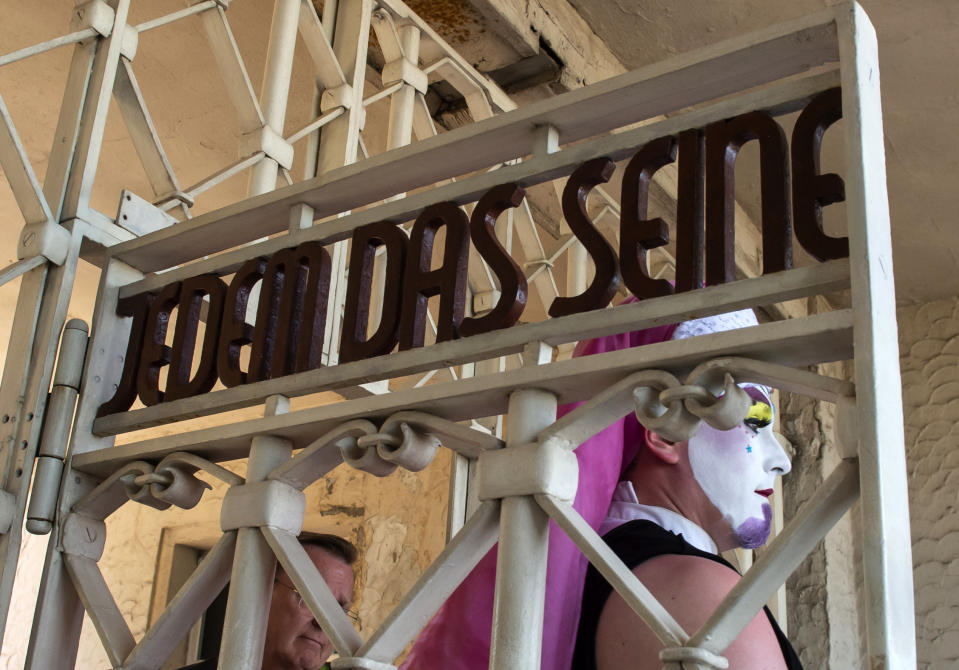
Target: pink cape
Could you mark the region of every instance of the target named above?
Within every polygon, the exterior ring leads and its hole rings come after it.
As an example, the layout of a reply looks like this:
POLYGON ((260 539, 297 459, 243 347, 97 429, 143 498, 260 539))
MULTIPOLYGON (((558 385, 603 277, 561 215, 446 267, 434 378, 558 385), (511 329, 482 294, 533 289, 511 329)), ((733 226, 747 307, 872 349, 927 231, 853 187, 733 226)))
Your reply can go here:
MULTIPOLYGON (((496 546, 479 563, 422 631, 402 665, 402 670, 484 670, 488 669, 496 562, 496 546)), ((542 658, 542 670, 569 670, 577 633, 587 561, 561 529, 552 521, 550 526, 542 658)), ((615 488, 622 472, 632 461, 641 445, 640 426, 631 413, 578 446, 575 452, 579 463, 579 486, 573 506, 593 529, 597 529, 605 517, 615 488)), ((581 342, 577 347, 574 356, 590 355, 670 340, 676 328, 675 324, 581 342)), ((560 417, 578 405, 566 405, 559 408, 560 417)))

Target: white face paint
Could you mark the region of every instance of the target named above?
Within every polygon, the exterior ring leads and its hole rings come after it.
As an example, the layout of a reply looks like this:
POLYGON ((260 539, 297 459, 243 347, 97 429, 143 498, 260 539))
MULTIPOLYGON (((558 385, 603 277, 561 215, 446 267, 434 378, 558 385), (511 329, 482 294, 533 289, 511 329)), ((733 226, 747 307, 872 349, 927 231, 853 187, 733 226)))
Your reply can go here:
POLYGON ((790 461, 775 437, 772 428, 773 413, 771 400, 761 386, 741 385, 755 402, 742 425, 727 431, 720 431, 704 423, 689 441, 689 457, 694 476, 709 500, 729 525, 740 547, 751 548, 762 546, 767 540, 771 526, 772 511, 768 498, 772 495, 775 478, 790 471, 790 461))

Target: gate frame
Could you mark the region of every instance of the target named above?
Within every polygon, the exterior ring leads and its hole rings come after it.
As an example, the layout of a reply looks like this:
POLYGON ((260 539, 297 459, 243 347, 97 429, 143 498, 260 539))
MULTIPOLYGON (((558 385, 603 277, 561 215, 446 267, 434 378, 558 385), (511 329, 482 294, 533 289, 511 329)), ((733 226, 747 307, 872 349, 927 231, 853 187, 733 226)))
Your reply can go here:
MULTIPOLYGON (((388 667, 391 652, 438 603, 418 586, 365 644, 330 608, 327 589, 296 543, 297 513, 293 494, 330 467, 332 444, 356 433, 386 440, 388 429, 353 425, 368 418, 398 426, 397 411, 424 434, 437 434, 471 455, 501 445, 477 434, 466 435, 450 421, 498 413, 509 396, 506 454, 526 444, 579 444, 566 434, 573 420, 553 424, 556 403, 580 400, 574 387, 598 387, 651 366, 698 379, 697 363, 734 355, 795 367, 851 356, 856 364, 855 396, 825 380, 737 362, 740 381, 763 374, 794 390, 837 402, 846 436, 842 463, 824 485, 822 498, 802 511, 696 635, 686 637, 624 573, 617 587, 633 595, 628 601, 686 653, 663 661, 712 668, 721 645, 761 594, 778 586, 797 546, 814 545, 835 519, 829 513, 848 507, 861 489, 869 667, 914 668, 915 650, 908 503, 875 33, 860 6, 852 3, 688 54, 347 167, 332 168, 312 180, 267 193, 280 168, 273 158, 258 163, 246 202, 108 247, 53 538, 49 547, 27 667, 52 667, 76 646, 83 600, 116 667, 155 667, 156 656, 210 593, 227 556, 239 552, 232 577, 244 586, 231 595, 220 667, 255 669, 260 660, 266 600, 276 554, 341 653, 340 668, 388 667), (371 364, 350 363, 101 419, 93 417, 119 372, 115 348, 128 328, 114 310, 117 298, 208 269, 236 268, 241 259, 316 238, 342 246, 350 231, 372 220, 409 218, 428 201, 470 202, 491 185, 516 179, 530 184, 566 174, 586 159, 602 155, 621 158, 650 139, 752 109, 780 109, 841 82, 846 149, 846 205, 850 258, 616 309, 599 327, 583 314, 392 355, 380 365, 388 376, 523 351, 523 369, 288 413, 287 397, 369 378, 371 364), (216 461, 248 454, 249 474, 232 504, 224 503, 225 537, 161 618, 162 632, 135 643, 95 567, 104 537, 103 518, 127 500, 122 477, 156 475, 165 460, 184 450, 203 460, 199 467, 212 471, 216 461), (849 285, 853 309, 775 324, 590 358, 549 363, 550 345, 822 292, 849 285), (269 416, 231 426, 116 447, 106 434, 202 412, 265 401, 269 416), (530 159, 308 228, 301 225, 399 193, 526 156, 530 159), (287 236, 193 263, 197 254, 248 242, 270 231, 252 223, 278 219, 291 222, 287 236), (732 97, 648 125, 570 146, 571 142, 725 95, 732 97), (839 69, 801 79, 778 80, 836 60, 839 69), (148 278, 143 274, 180 263, 184 268, 148 278), (741 90, 773 81, 767 88, 740 94, 741 90), (407 416, 428 407, 432 418, 407 416), (274 514, 263 505, 281 498, 274 514), (749 81, 731 84, 730 72, 749 81)), ((472 555, 493 542, 498 510, 501 569, 498 573, 492 668, 538 668, 545 575, 513 571, 532 556, 526 567, 545 565, 546 527, 551 516, 612 575, 616 565, 564 501, 563 476, 529 482, 484 503, 423 579, 442 573, 442 591, 451 591, 466 572, 444 573, 442 559, 472 555)), ((45 366, 26 356, 23 378, 38 400, 50 381, 57 320, 62 325, 66 294, 55 281, 56 299, 44 303, 45 366)), ((332 43, 355 48, 371 0, 356 0, 361 9, 332 43)), ((319 151, 320 166, 353 162, 328 142, 319 151)), ((79 252, 81 224, 76 224, 62 272, 67 278, 79 252)), ((273 35, 270 60, 281 70, 290 39, 273 35)), ((148 478, 132 488, 147 504, 163 500, 148 478)), ((88 189, 93 170, 86 168, 66 193, 88 189)), ((26 286, 43 286, 44 265, 24 275, 26 286)), ((332 135, 354 133, 357 121, 351 113, 332 135)), ((105 57, 119 59, 123 39, 113 39, 105 57)), ((124 0, 120 0, 115 17, 122 36, 124 0)), ((599 414, 610 411, 599 402, 589 406, 599 414)), ((263 120, 282 124, 282 111, 263 120)), ((551 464, 547 455, 528 474, 551 464)), ((60 218, 45 212, 47 228, 60 218)), ((3 536, 8 550, 17 530, 3 536)), ((595 427, 601 419, 577 419, 595 427)))

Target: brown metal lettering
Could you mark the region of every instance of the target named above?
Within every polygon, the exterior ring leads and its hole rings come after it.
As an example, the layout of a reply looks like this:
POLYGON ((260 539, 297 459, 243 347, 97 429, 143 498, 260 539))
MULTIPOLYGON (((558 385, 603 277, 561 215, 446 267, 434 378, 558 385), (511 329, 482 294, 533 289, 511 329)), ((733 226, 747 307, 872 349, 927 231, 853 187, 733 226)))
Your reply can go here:
POLYGON ((175 282, 166 286, 159 292, 150 308, 147 318, 140 363, 137 375, 137 388, 140 399, 147 406, 158 404, 164 401, 164 392, 159 389, 159 378, 161 369, 170 363, 171 349, 165 345, 165 341, 171 313, 178 303, 181 282, 175 282))
POLYGON ((98 417, 128 410, 135 400, 137 393, 136 382, 148 313, 156 296, 151 293, 143 293, 119 299, 116 308, 116 315, 126 317, 133 317, 125 356, 123 369, 114 394, 108 401, 99 406, 97 413, 98 417))
POLYGON ((698 289, 703 286, 704 258, 704 223, 703 219, 704 177, 704 136, 699 130, 694 129, 681 132, 679 136, 679 150, 677 204, 675 293, 698 289))
POLYGON ((849 253, 848 237, 832 237, 825 234, 822 227, 822 207, 845 200, 844 180, 835 173, 820 174, 820 153, 823 135, 828 128, 842 117, 841 89, 835 88, 818 95, 810 102, 799 116, 792 133, 792 165, 793 207, 796 237, 802 247, 812 256, 820 261, 848 257, 849 253))
POLYGON ((388 221, 381 221, 364 226, 356 230, 353 235, 344 316, 339 353, 340 363, 364 359, 390 353, 397 344, 399 325, 399 307, 402 297, 403 276, 407 250, 407 237, 400 228, 388 221), (367 337, 375 253, 378 246, 385 246, 382 262, 386 263, 381 317, 376 331, 367 337))
POLYGON ((181 285, 177 320, 172 347, 172 357, 166 385, 164 400, 169 401, 189 397, 210 391, 216 382, 216 351, 225 295, 227 288, 224 282, 215 275, 207 274, 184 280, 181 285), (204 296, 209 298, 205 330, 196 373, 191 380, 191 371, 204 296))
POLYGON ((280 377, 297 372, 319 367, 325 326, 332 260, 322 245, 316 242, 306 242, 293 249, 280 250, 271 257, 264 272, 252 346, 248 378, 251 382, 280 377))
POLYGON ((589 219, 586 208, 586 200, 589 193, 595 186, 607 182, 615 169, 614 163, 606 158, 596 158, 582 165, 569 177, 562 196, 562 207, 565 218, 571 229, 593 259, 595 270, 594 279, 583 293, 577 296, 555 298, 549 308, 549 315, 553 318, 606 307, 615 295, 620 283, 619 266, 615 251, 589 219))
POLYGON ((470 235, 474 246, 499 280, 501 295, 495 306, 486 314, 480 317, 465 317, 459 327, 459 336, 464 337, 509 327, 516 323, 526 306, 528 288, 526 278, 518 264, 509 255, 496 236, 494 229, 496 220, 506 209, 520 206, 526 191, 513 182, 494 187, 481 198, 470 217, 470 235))
POLYGON ((711 285, 734 281, 735 219, 734 165, 739 151, 746 142, 756 139, 760 141, 763 259, 763 275, 788 269, 792 266, 791 234, 788 205, 788 148, 783 130, 769 114, 762 112, 750 112, 729 120, 710 124, 706 129, 706 282, 711 285))
POLYGON ((624 172, 621 201, 620 244, 620 261, 623 281, 628 289, 638 298, 643 299, 673 294, 673 288, 668 280, 651 278, 648 273, 647 250, 666 245, 669 241, 668 224, 661 218, 647 219, 648 195, 651 176, 660 168, 673 162, 676 156, 676 141, 669 136, 656 139, 643 146, 629 162, 624 172))
POLYGON ((241 370, 239 362, 242 347, 253 342, 254 328, 246 320, 249 298, 254 285, 262 279, 266 266, 266 259, 256 258, 248 261, 237 270, 228 288, 220 331, 217 355, 217 373, 222 383, 228 387, 245 384, 247 380, 247 373, 241 370))
POLYGON ((404 350, 423 346, 428 300, 431 296, 440 295, 440 302, 437 317, 437 342, 454 339, 465 310, 465 298, 469 243, 469 221, 466 214, 453 202, 442 202, 427 207, 417 218, 410 233, 410 252, 405 271, 399 337, 399 349, 404 350), (442 266, 431 270, 433 246, 436 233, 441 227, 445 231, 445 241, 442 266))
MULTIPOLYGON (((622 190, 619 255, 589 217, 586 201, 593 187, 608 182, 616 166, 608 157, 583 162, 570 176, 560 198, 564 217, 596 267, 593 279, 580 295, 556 297, 547 310, 555 318, 607 307, 622 282, 640 299, 688 291, 735 280, 735 164, 741 148, 751 140, 759 141, 763 275, 792 268, 791 213, 795 219, 797 240, 819 261, 849 256, 848 237, 831 237, 823 232, 822 207, 844 200, 844 181, 838 174, 819 174, 822 142, 826 130, 842 117, 841 92, 838 88, 817 95, 800 114, 793 130, 790 187, 789 148, 783 130, 769 113, 756 111, 651 141, 638 150, 626 166, 622 190), (648 218, 649 188, 656 171, 678 160, 675 282, 649 276, 647 252, 670 243, 670 230, 663 218, 648 218)), ((204 275, 166 285, 157 295, 144 293, 117 301, 116 315, 132 318, 122 374, 112 397, 97 408, 98 417, 128 410, 138 395, 146 406, 208 392, 218 377, 228 388, 320 367, 333 262, 321 242, 309 242, 244 263, 227 288, 217 275, 204 275), (258 281, 262 287, 255 324, 246 322, 250 296, 258 281), (194 366, 202 306, 208 305, 207 325, 194 366), (178 308, 172 348, 165 345, 171 313, 178 308), (241 353, 250 344, 249 370, 241 370, 241 353), (170 365, 164 390, 160 389, 161 370, 170 365)), ((526 276, 496 235, 496 221, 506 210, 521 205, 526 191, 514 182, 494 187, 480 198, 470 218, 455 202, 435 203, 419 213, 408 236, 389 220, 370 224, 353 230, 344 319, 340 336, 339 363, 351 362, 423 346, 430 299, 438 298, 437 343, 507 328, 519 321, 529 297, 526 276), (486 314, 464 318, 470 239, 481 257, 489 266, 500 289, 500 297, 486 314), (370 314, 377 251, 381 251, 385 280, 380 320, 371 333, 370 314), (434 245, 439 232, 443 247, 434 268, 434 245)))

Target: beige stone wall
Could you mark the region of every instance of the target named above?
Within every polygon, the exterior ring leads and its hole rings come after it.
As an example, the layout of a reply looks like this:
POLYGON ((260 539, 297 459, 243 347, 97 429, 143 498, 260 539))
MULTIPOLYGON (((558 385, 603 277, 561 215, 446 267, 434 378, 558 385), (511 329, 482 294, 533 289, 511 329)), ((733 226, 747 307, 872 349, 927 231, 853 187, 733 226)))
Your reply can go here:
MULTIPOLYGON (((803 562, 787 582, 788 634, 807 670, 835 668, 863 668, 865 659, 861 598, 856 585, 861 583, 860 555, 854 538, 859 519, 859 508, 857 504, 829 533, 803 562)), ((792 472, 783 479, 784 497, 788 512, 794 512, 812 497, 839 460, 833 437, 835 416, 834 405, 798 395, 782 394, 781 413, 781 430, 791 444, 792 472)), ((820 366, 819 373, 848 379, 850 371, 842 363, 820 366)))
POLYGON ((2 649, 0 649, 0 667, 4 670, 19 670, 23 668, 32 621, 37 589, 40 581, 47 541, 47 536, 37 536, 24 532, 20 558, 17 567, 16 578, 6 628, 4 632, 2 649))
MULTIPOLYGON (((929 302, 901 308, 898 313, 913 556, 918 667, 923 670, 947 670, 959 666, 959 449, 959 364, 959 299, 929 302)), ((789 636, 795 643, 807 668, 864 668, 861 596, 856 587, 862 583, 858 546, 850 541, 858 521, 858 505, 797 570, 789 582, 789 636)), ((834 415, 829 405, 795 397, 786 399, 782 406, 783 431, 793 444, 793 472, 785 479, 785 495, 790 506, 799 504, 813 494, 837 456, 829 443, 834 415)))
POLYGON ((946 670, 959 666, 959 447, 959 308, 959 300, 951 299, 926 303, 901 309, 899 313, 900 335, 900 359, 903 377, 905 425, 916 602, 916 625, 919 669, 946 670))

